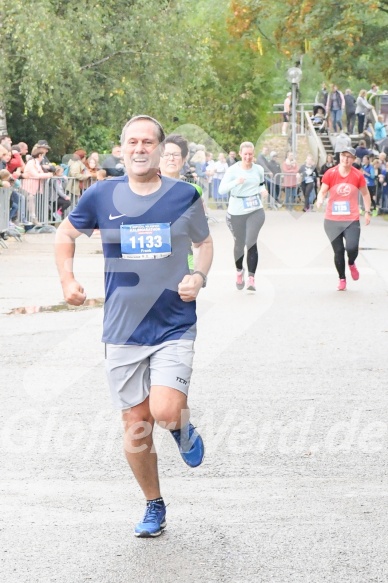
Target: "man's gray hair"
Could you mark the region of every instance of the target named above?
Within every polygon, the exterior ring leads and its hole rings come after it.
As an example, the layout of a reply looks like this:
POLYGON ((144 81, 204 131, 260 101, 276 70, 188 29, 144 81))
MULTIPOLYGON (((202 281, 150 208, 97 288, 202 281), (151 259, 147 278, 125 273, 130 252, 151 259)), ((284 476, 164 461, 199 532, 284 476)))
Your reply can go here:
POLYGON ((132 123, 143 120, 147 121, 151 121, 156 126, 157 130, 157 134, 159 142, 160 143, 164 142, 165 138, 165 134, 163 128, 159 122, 154 118, 150 116, 141 114, 133 117, 127 122, 123 128, 121 135, 121 146, 124 146, 125 137, 127 129, 132 123))

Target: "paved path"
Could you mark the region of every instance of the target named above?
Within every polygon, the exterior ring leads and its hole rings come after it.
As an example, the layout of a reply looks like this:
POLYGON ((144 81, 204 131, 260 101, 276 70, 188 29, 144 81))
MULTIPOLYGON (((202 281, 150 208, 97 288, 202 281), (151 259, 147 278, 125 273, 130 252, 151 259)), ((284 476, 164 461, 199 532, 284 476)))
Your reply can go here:
MULTIPOLYGON (((102 362, 101 329, 102 308, 7 316, 10 309, 29 305, 29 311, 62 301, 52 257, 52 238, 48 235, 29 236, 0 255, 0 312, 1 471, 0 480, 0 573, 4 583, 93 583, 306 582, 388 582, 387 378, 388 332, 387 307, 388 275, 388 224, 379 218, 362 231, 362 251, 358 261, 361 277, 357 283, 350 280, 347 293, 336 292, 337 280, 320 213, 292 216, 285 212, 269 212, 261 236, 257 294, 235 290, 231 238, 223 221, 211 225, 216 251, 208 288, 201 293, 195 370, 191 391, 192 416, 206 439, 207 455, 204 464, 196 470, 185 468, 169 435, 157 431, 163 494, 168 504, 168 529, 158 540, 137 540, 131 532, 144 511, 141 496, 121 453, 120 418, 111 408, 102 362)), ((81 240, 76 268, 90 298, 103 297, 99 237, 81 240)))

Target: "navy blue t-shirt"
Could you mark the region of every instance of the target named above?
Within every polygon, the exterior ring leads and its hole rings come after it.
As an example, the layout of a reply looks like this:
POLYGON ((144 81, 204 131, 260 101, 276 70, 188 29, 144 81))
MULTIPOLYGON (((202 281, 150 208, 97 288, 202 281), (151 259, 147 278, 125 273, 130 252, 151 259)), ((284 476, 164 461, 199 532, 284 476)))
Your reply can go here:
MULTIPOLYGON (((127 175, 95 183, 81 197, 78 204, 68 217, 72 225, 78 230, 90 236, 95 228, 100 229, 105 260, 105 299, 103 333, 102 342, 114 344, 156 345, 166 341, 181 338, 194 339, 196 334, 196 302, 182 302, 177 291, 178 285, 185 275, 189 273, 187 258, 192 242, 199 243, 208 238, 209 230, 202 202, 196 190, 191 184, 163 177, 158 191, 146 196, 138 195, 130 189, 127 175), (158 224, 170 233, 170 255, 162 258, 139 259, 123 258, 121 239, 123 230, 127 233, 126 240, 135 241, 131 236, 135 235, 136 225, 146 225, 158 229, 158 224)), ((157 238, 142 237, 141 245, 147 245, 150 240, 158 246, 157 238)), ((137 251, 140 244, 137 240, 137 251)))

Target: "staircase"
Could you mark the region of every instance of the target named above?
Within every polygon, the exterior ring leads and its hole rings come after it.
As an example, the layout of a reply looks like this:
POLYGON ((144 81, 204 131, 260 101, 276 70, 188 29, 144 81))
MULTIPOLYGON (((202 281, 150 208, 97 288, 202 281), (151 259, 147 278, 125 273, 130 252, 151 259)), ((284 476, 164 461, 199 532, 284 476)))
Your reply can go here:
POLYGON ((334 150, 329 136, 326 132, 325 134, 319 134, 319 136, 325 149, 327 155, 329 154, 334 155, 334 150))

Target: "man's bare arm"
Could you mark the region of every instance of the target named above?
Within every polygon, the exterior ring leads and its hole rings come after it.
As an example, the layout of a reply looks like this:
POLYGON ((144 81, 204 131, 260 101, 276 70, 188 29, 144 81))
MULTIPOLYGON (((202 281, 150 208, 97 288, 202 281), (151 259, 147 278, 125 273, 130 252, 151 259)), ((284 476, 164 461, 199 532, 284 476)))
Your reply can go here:
POLYGON ((75 241, 82 233, 75 229, 68 219, 66 218, 59 227, 56 234, 55 247, 55 259, 63 291, 64 298, 67 303, 77 306, 82 305, 86 299, 86 295, 83 288, 80 283, 75 280, 73 269, 73 263, 75 251, 75 241))
MULTIPOLYGON (((198 251, 195 254, 195 270, 200 271, 205 275, 207 275, 210 269, 213 257, 213 244, 212 237, 209 235, 205 240, 200 243, 193 243, 194 248, 198 251)), ((195 300, 199 292, 203 285, 203 277, 199 274, 194 274, 192 275, 186 275, 178 287, 178 292, 182 300, 187 302, 195 300)))

